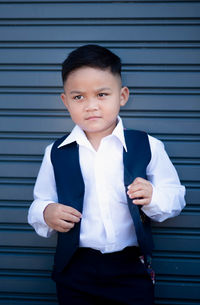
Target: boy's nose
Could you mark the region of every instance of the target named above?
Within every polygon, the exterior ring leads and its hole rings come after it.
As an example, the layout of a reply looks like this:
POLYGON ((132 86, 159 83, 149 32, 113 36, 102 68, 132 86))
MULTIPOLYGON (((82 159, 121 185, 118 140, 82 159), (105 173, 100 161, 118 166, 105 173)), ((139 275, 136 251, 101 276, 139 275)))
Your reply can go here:
POLYGON ((86 104, 86 110, 85 108, 86 111, 97 110, 98 108, 98 101, 94 99, 89 99, 86 104))

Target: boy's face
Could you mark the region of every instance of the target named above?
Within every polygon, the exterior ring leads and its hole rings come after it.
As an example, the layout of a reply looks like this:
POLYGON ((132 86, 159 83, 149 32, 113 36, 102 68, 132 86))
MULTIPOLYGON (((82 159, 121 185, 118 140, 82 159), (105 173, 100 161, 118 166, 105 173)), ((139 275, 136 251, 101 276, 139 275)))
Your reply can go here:
POLYGON ((64 92, 66 93, 61 94, 61 98, 70 113, 72 120, 84 130, 89 140, 92 137, 102 138, 112 133, 117 123, 117 117, 121 106, 125 105, 129 96, 129 91, 127 87, 121 87, 121 80, 118 75, 114 75, 108 70, 103 70, 96 68, 86 67, 82 67, 71 72, 68 77, 64 85, 64 92))

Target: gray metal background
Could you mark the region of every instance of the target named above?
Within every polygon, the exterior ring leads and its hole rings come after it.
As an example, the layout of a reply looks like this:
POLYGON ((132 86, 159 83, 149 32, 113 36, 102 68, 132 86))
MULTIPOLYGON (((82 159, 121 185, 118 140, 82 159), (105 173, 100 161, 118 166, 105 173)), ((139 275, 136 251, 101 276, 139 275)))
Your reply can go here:
POLYGON ((199 118, 200 102, 199 98, 200 90, 200 34, 199 30, 200 10, 200 1, 57 1, 14 1, 0 1, 0 180, 0 305, 19 304, 56 305, 55 287, 50 277, 55 240, 39 238, 27 224, 27 211, 32 199, 32 190, 41 161, 45 146, 72 128, 72 123, 60 100, 59 95, 62 90, 60 73, 61 63, 70 51, 76 47, 86 43, 98 43, 111 49, 122 57, 124 84, 129 86, 131 93, 130 101, 121 112, 126 127, 144 130, 164 141, 167 150, 179 174, 183 184, 187 186, 187 206, 179 217, 153 227, 155 241, 154 262, 157 275, 156 294, 156 304, 170 304, 183 305, 200 304, 200 261, 199 257, 200 247, 200 193, 199 189, 200 179, 200 133, 199 118))

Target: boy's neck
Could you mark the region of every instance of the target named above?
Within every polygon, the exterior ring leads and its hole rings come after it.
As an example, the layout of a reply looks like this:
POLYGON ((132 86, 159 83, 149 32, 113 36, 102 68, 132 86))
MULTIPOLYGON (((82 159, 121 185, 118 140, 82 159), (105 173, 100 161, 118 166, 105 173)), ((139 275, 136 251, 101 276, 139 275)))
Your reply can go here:
POLYGON ((92 146, 95 150, 96 151, 98 151, 99 145, 100 147, 101 139, 103 138, 98 139, 94 138, 90 139, 88 137, 88 139, 92 146))
POLYGON ((93 148, 97 151, 100 145, 102 139, 111 134, 112 134, 112 133, 115 128, 117 124, 113 127, 113 128, 108 131, 108 130, 104 133, 102 133, 102 132, 98 134, 99 133, 89 133, 89 135, 86 131, 85 133, 87 138, 91 144, 93 148))
POLYGON ((99 135, 95 134, 91 134, 87 135, 86 133, 87 138, 91 144, 92 146, 95 150, 96 151, 97 151, 100 145, 102 139, 112 133, 108 133, 110 134, 101 135, 103 134, 99 135))

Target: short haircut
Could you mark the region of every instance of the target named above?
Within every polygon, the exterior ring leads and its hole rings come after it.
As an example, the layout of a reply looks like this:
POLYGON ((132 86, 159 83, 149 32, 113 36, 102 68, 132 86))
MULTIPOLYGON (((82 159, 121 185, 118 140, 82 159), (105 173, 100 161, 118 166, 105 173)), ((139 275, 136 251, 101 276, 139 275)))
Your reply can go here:
POLYGON ((84 67, 89 67, 98 68, 104 70, 108 69, 110 70, 112 74, 121 76, 121 61, 119 57, 108 49, 98 45, 93 44, 89 44, 80 47, 71 52, 65 60, 62 65, 62 75, 63 85, 67 79, 67 78, 71 72, 77 69, 86 66, 84 67))

